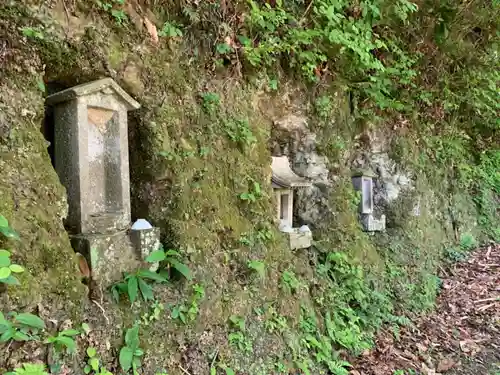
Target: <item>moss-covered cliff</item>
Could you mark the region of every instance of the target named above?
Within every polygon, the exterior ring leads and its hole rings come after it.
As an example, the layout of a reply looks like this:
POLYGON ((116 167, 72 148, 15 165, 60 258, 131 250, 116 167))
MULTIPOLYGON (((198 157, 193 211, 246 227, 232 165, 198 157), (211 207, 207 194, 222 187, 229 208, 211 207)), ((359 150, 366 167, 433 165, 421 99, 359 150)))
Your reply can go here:
MULTIPOLYGON (((476 45, 475 57, 483 62, 494 39, 498 10, 478 11, 477 17, 462 18, 469 11, 454 3, 413 13, 406 0, 384 13, 384 22, 373 20, 373 34, 368 38, 386 43, 365 45, 355 39, 348 47, 340 36, 326 43, 318 28, 331 24, 323 20, 322 4, 269 2, 268 6, 227 1, 182 1, 174 3, 119 1, 45 2, 4 1, 0 10, 0 212, 20 234, 20 242, 0 239, 26 269, 20 284, 0 293, 1 310, 37 312, 55 332, 63 322, 75 326, 87 321, 93 330, 80 340, 75 358, 46 358, 47 347, 30 342, 1 348, 9 353, 0 359, 0 368, 10 369, 22 362, 47 359, 55 374, 58 363, 72 373, 80 374, 86 359, 85 348, 95 346, 107 368, 119 374, 118 351, 122 347, 124 330, 144 316, 152 321, 141 324, 142 374, 209 374, 211 367, 222 373, 227 367, 244 374, 286 373, 296 368, 303 372, 344 374, 341 359, 359 353, 372 344, 373 334, 384 323, 398 325, 408 321, 401 316, 431 308, 439 286, 438 267, 447 258, 461 256, 474 240, 498 239, 499 145, 498 125, 489 123, 495 98, 482 85, 486 81, 497 88, 498 82, 480 70, 471 70, 463 49, 476 45), (129 117, 132 210, 134 218, 145 217, 162 230, 162 243, 167 247, 179 249, 195 280, 155 286, 156 305, 136 303, 131 309, 127 300, 115 305, 107 294, 102 301, 89 301, 62 221, 66 211, 66 196, 51 163, 45 138, 52 138, 43 98, 48 94, 87 81, 111 76, 143 106, 129 117), (296 170, 312 165, 312 155, 325 158, 327 181, 313 177, 315 188, 297 196, 297 219, 312 226, 315 244, 310 250, 290 252, 284 236, 277 230, 269 164, 276 145, 288 154, 296 170), (376 169, 380 179, 376 207, 387 215, 387 231, 372 236, 362 231, 356 212, 359 197, 352 191, 351 168, 365 165, 376 169), (172 317, 173 310, 193 308, 193 319, 186 324, 172 317), (306 136, 282 125, 291 118, 302 119, 306 136), (439 43, 430 38, 433 24, 443 13, 452 19, 436 24, 436 36, 450 35, 439 43), (471 92, 475 101, 454 98, 453 89, 471 92), (241 200, 241 193, 260 191, 255 201, 241 200), (450 51, 448 43, 460 39, 465 45, 450 51), (479 35, 461 35, 460 31, 479 28, 479 35), (439 69, 448 69, 447 81, 439 80, 439 69), (388 185, 398 191, 388 200, 388 185), (371 52, 365 57, 352 43, 371 52), (396 39, 397 30, 411 29, 396 39), (166 307, 158 316, 154 306, 166 307), (375 60, 388 68, 383 72, 375 60)), ((366 27, 365 3, 351 6, 332 3, 332 14, 344 15, 337 29, 352 37, 352 26, 366 27)))

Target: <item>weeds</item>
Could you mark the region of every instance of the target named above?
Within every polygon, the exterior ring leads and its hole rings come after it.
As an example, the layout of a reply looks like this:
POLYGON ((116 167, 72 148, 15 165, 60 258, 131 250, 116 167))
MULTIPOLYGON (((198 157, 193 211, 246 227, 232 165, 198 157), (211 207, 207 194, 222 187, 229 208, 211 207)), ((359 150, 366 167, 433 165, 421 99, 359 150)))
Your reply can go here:
POLYGON ((184 304, 180 304, 171 306, 171 318, 180 320, 183 324, 187 324, 194 321, 198 315, 199 309, 199 303, 204 299, 205 295, 205 290, 203 286, 198 284, 192 285, 193 293, 189 305, 184 304))
POLYGON ((0 234, 4 236, 5 238, 19 240, 19 236, 17 232, 11 228, 8 221, 4 216, 0 214, 0 234))
POLYGON ((8 372, 4 374, 6 375, 49 375, 49 374, 46 370, 46 366, 43 364, 34 364, 26 363, 21 366, 22 367, 17 368, 12 372, 8 372))
POLYGON ((37 316, 29 313, 20 313, 12 312, 8 313, 6 318, 0 311, 0 343, 4 343, 11 340, 18 341, 24 341, 39 340, 38 334, 45 329, 45 322, 37 316))
POLYGON ((70 353, 74 352, 76 348, 76 343, 73 337, 78 336, 81 332, 77 330, 71 329, 67 329, 60 332, 58 332, 57 336, 49 336, 45 341, 46 344, 53 344, 56 352, 61 352, 65 349, 70 353))
POLYGON ((84 368, 84 373, 88 375, 88 374, 97 375, 113 375, 113 374, 100 364, 100 360, 97 356, 97 352, 95 348, 89 347, 86 351, 88 357, 87 362, 87 363, 84 368))
POLYGON ((266 270, 266 266, 264 262, 257 260, 252 260, 247 263, 248 268, 254 271, 258 274, 261 279, 264 279, 265 277, 266 270))
POLYGON ((139 375, 138 369, 142 366, 141 362, 141 358, 144 354, 142 350, 139 346, 139 326, 135 324, 135 326, 127 330, 125 337, 125 346, 121 348, 119 356, 119 360, 120 366, 125 373, 132 369, 133 375, 139 375))
POLYGON ((191 273, 187 265, 186 265, 179 260, 181 256, 176 250, 171 249, 167 250, 163 250, 163 246, 160 246, 160 249, 153 252, 146 258, 146 261, 151 263, 162 262, 166 265, 167 271, 170 269, 174 269, 186 278, 186 279, 191 280, 191 273))

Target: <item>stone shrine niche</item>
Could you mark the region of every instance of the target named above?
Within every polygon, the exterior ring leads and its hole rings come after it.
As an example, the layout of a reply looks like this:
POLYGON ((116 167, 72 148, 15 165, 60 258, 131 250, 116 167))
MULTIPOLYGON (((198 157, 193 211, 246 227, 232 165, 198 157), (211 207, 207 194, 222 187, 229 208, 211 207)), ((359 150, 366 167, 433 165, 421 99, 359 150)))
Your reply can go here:
POLYGON ((312 185, 309 181, 297 175, 291 170, 288 157, 282 156, 280 157, 272 157, 272 185, 276 200, 276 210, 277 218, 280 224, 279 228, 281 232, 286 233, 289 239, 291 249, 307 248, 311 246, 312 240, 312 234, 310 230, 306 225, 299 228, 293 228, 293 189, 309 187, 312 185))
MULTIPOLYGON (((61 182, 66 188, 68 199, 68 215, 65 221, 74 249, 85 257, 90 266, 92 278, 108 284, 121 277, 123 271, 134 269, 159 243, 159 229, 148 228, 151 233, 148 241, 131 241, 127 232, 130 228, 131 218, 127 112, 140 108, 139 104, 131 97, 110 77, 73 87, 49 96, 45 102, 54 108, 54 163, 61 182)), ((134 230, 131 235, 135 238, 141 233, 134 230)))
POLYGON ((378 176, 371 170, 359 170, 352 174, 352 180, 355 191, 361 191, 361 199, 359 207, 361 222, 365 231, 370 232, 381 231, 385 230, 386 217, 382 214, 378 219, 374 217, 373 188, 373 179, 378 176))

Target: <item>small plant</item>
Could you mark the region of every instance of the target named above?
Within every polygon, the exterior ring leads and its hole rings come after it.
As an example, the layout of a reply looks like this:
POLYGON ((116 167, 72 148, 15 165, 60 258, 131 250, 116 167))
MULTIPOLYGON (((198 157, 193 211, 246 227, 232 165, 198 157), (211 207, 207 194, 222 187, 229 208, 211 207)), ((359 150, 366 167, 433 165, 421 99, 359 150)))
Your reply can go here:
POLYGON ((73 337, 78 335, 82 332, 72 329, 68 329, 60 332, 55 336, 50 336, 46 339, 45 343, 49 344, 53 344, 56 351, 61 353, 65 349, 70 353, 74 352, 76 348, 76 343, 73 337))
POLYGON ((46 368, 44 364, 35 364, 25 363, 21 367, 17 368, 12 372, 8 372, 4 375, 50 375, 45 370, 47 369, 46 368))
POLYGON ((228 337, 229 343, 237 347, 241 351, 248 353, 253 350, 251 341, 245 336, 246 328, 245 321, 245 317, 234 315, 230 317, 231 326, 237 330, 230 333, 228 337))
POLYGON ((190 270, 187 266, 178 259, 182 256, 175 250, 171 249, 164 251, 162 246, 160 246, 160 249, 153 252, 145 259, 151 263, 161 262, 165 262, 168 268, 173 268, 181 274, 187 279, 190 280, 192 279, 191 275, 190 270))
POLYGON ((242 148, 249 146, 257 142, 257 139, 253 133, 250 125, 247 120, 239 119, 230 119, 224 121, 224 129, 226 133, 230 140, 238 144, 242 148))
POLYGON ((43 31, 37 28, 27 27, 23 27, 21 30, 23 36, 34 39, 43 40, 45 39, 45 35, 44 35, 43 31))
POLYGON ((132 305, 140 294, 145 302, 146 301, 154 299, 152 287, 148 284, 148 280, 163 283, 168 281, 168 279, 158 273, 142 269, 134 273, 125 273, 124 280, 113 285, 111 288, 112 295, 116 302, 119 302, 120 295, 125 294, 127 295, 132 305))
POLYGON ((290 293, 294 293, 298 291, 301 287, 304 287, 304 284, 298 280, 294 272, 292 271, 288 271, 288 270, 283 272, 281 280, 282 282, 281 284, 283 289, 287 290, 290 293))
POLYGON ((100 360, 97 356, 97 352, 95 348, 89 347, 86 352, 88 357, 87 363, 85 367, 84 368, 84 373, 86 374, 101 375, 114 375, 110 372, 105 368, 100 366, 100 360))
POLYGON ((12 318, 8 321, 0 311, 0 343, 4 343, 10 340, 19 341, 23 341, 38 340, 38 332, 46 328, 44 321, 37 316, 29 313, 21 313, 11 312, 7 314, 7 318, 12 318))
POLYGON ((257 260, 252 260, 254 261, 249 261, 247 264, 248 268, 254 271, 258 274, 261 279, 265 278, 265 269, 266 267, 264 262, 257 260))
POLYGON ((477 247, 477 242, 473 235, 469 234, 465 234, 461 236, 460 241, 460 248, 465 251, 469 251, 475 249, 473 248, 477 247))
POLYGON ((206 112, 210 114, 214 113, 216 109, 220 106, 220 97, 218 94, 210 92, 206 92, 208 93, 203 93, 200 95, 202 100, 202 107, 206 112))
POLYGON ((268 311, 270 315, 269 319, 265 321, 264 325, 267 331, 272 334, 272 333, 277 332, 281 333, 285 332, 288 328, 287 318, 279 314, 278 313, 273 307, 270 307, 268 311))
POLYGON ((139 346, 139 326, 135 324, 135 326, 127 330, 125 337, 125 346, 120 350, 119 359, 120 366, 123 371, 127 372, 132 369, 133 375, 139 375, 138 370, 141 366, 141 358, 144 354, 142 350, 139 346))
POLYGON ((8 221, 4 216, 0 214, 0 234, 9 239, 12 239, 19 240, 19 236, 18 233, 11 228, 8 221))
POLYGON ((169 22, 165 22, 162 27, 162 29, 158 32, 158 36, 163 37, 175 38, 176 37, 182 37, 183 33, 180 27, 182 26, 169 22))
POLYGON ((160 318, 160 314, 164 311, 165 307, 162 303, 156 300, 155 300, 151 306, 151 312, 149 313, 145 313, 141 318, 141 320, 137 321, 137 324, 143 324, 147 326, 152 322, 154 321, 158 321, 160 318))
POLYGON ((194 292, 190 303, 188 307, 184 304, 179 304, 171 307, 172 311, 170 316, 174 319, 179 319, 184 325, 195 320, 198 314, 199 310, 198 304, 205 296, 205 291, 203 285, 196 284, 192 287, 194 292))
POLYGON ((262 196, 262 192, 261 187, 259 183, 254 181, 252 186, 253 188, 251 191, 242 193, 239 196, 240 199, 244 201, 253 202, 251 203, 258 201, 256 200, 262 196))
POLYGON ((10 258, 11 253, 6 250, 0 249, 0 283, 8 284, 11 285, 15 285, 19 284, 18 279, 12 273, 20 273, 24 272, 24 268, 21 266, 16 264, 12 264, 10 258))

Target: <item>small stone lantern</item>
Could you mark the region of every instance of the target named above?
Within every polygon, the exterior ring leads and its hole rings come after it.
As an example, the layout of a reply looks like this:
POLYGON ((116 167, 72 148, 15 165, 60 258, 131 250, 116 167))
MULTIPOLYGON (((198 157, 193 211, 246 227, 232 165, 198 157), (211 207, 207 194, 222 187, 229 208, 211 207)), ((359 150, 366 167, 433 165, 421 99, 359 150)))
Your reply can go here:
POLYGON ((293 189, 297 188, 310 187, 312 184, 305 179, 297 175, 291 170, 288 157, 283 156, 281 157, 272 157, 272 184, 277 204, 276 210, 278 219, 280 223, 280 230, 288 235, 291 249, 307 248, 311 246, 312 240, 312 233, 306 225, 299 228, 293 228, 293 189))
MULTIPOLYGON (((69 232, 72 244, 76 251, 84 255, 91 269, 91 277, 107 283, 121 277, 121 272, 135 268, 140 260, 136 254, 145 255, 143 249, 134 249, 127 232, 130 228, 131 216, 127 112, 139 108, 140 104, 131 97, 110 77, 70 88, 49 96, 46 101, 47 105, 54 106, 55 130, 55 146, 54 150, 55 168, 67 192, 69 209, 65 224, 69 232)), ((142 241, 135 241, 136 246, 141 246, 142 241)), ((159 238, 158 231, 152 231, 159 238)))
POLYGON ((386 220, 385 215, 381 215, 380 219, 376 219, 373 214, 374 210, 373 197, 373 179, 377 177, 377 176, 372 170, 368 169, 366 170, 359 170, 352 174, 352 180, 355 190, 361 192, 360 212, 361 220, 364 230, 368 232, 382 231, 385 230, 385 224, 386 220))

